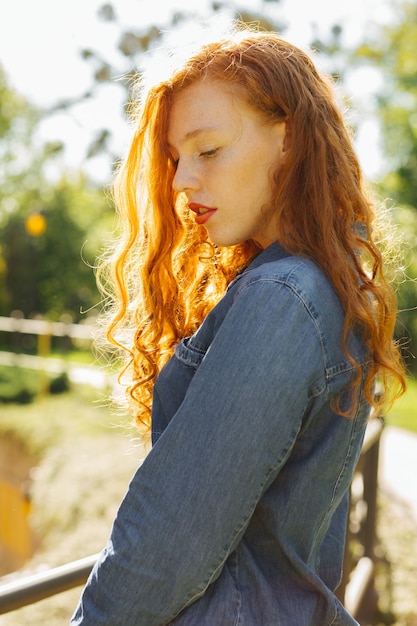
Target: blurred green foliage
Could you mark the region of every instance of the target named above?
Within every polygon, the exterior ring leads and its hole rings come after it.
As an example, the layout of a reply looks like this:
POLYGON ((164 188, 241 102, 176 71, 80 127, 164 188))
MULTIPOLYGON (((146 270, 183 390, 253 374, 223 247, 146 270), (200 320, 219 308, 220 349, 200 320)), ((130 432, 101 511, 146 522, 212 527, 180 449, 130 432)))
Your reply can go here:
POLYGON ((98 240, 112 224, 113 215, 102 193, 86 181, 80 174, 73 181, 65 178, 48 188, 46 184, 35 189, 29 189, 22 195, 18 209, 11 214, 2 231, 2 254, 7 271, 5 282, 6 301, 0 309, 2 316, 13 310, 21 310, 26 317, 36 314, 58 321, 63 315, 70 315, 73 321, 79 321, 85 311, 97 304, 99 299, 93 269, 102 244, 98 240), (39 233, 28 228, 29 221, 34 215, 44 220, 44 231, 39 233))
POLYGON ((381 87, 376 95, 375 102, 376 113, 381 126, 382 141, 386 163, 386 172, 377 186, 378 193, 392 209, 393 222, 397 225, 403 242, 404 272, 400 277, 398 285, 398 296, 400 313, 398 317, 397 332, 398 339, 404 343, 404 356, 409 370, 413 375, 417 374, 417 276, 417 260, 416 256, 417 244, 417 57, 416 52, 417 30, 417 0, 406 0, 391 6, 395 18, 388 25, 372 31, 368 38, 357 47, 352 56, 353 63, 357 65, 369 65, 378 69, 382 76, 381 87))
POLYGON ((407 391, 400 399, 396 401, 393 407, 385 417, 386 423, 390 426, 401 428, 417 433, 417 381, 411 378, 408 382, 408 386, 407 391))
POLYGON ((395 19, 388 25, 378 30, 376 36, 364 42, 356 51, 356 58, 359 62, 371 64, 378 67, 383 77, 383 85, 377 96, 377 111, 382 127, 383 145, 390 167, 380 187, 397 204, 417 209, 417 56, 416 52, 417 32, 417 1, 407 1, 393 5, 395 9, 395 19))
POLYGON ((60 155, 60 147, 38 143, 35 133, 37 123, 42 115, 8 86, 4 72, 0 66, 0 277, 0 315, 7 316, 14 310, 20 310, 26 317, 40 315, 56 321, 66 314, 75 322, 99 302, 93 269, 107 233, 113 230, 114 215, 105 193, 80 172, 70 173, 63 171, 59 180, 51 180, 47 175, 47 166, 60 155))
POLYGON ((37 397, 45 393, 46 389, 52 395, 63 393, 70 389, 70 385, 68 377, 66 373, 53 376, 47 376, 44 372, 36 370, 29 370, 18 367, 4 367, 0 366, 0 404, 29 404, 37 397))

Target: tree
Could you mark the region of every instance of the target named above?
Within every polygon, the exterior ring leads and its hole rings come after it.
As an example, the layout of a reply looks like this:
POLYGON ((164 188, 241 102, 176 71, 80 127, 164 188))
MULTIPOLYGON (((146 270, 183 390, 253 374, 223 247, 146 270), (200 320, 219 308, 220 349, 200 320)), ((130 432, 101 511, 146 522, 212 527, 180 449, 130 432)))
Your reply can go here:
POLYGON ((36 187, 42 183, 44 166, 51 159, 56 157, 62 151, 62 145, 58 143, 43 143, 35 140, 35 131, 43 113, 34 107, 16 92, 9 87, 4 70, 0 64, 0 217, 0 227, 7 222, 8 218, 18 208, 20 195, 25 190, 36 187))
POLYGON ((37 142, 33 134, 42 115, 8 86, 4 73, 0 67, 0 294, 0 315, 8 315, 15 309, 22 310, 26 316, 38 313, 57 320, 63 313, 70 313, 75 320, 80 319, 81 313, 97 303, 98 298, 92 266, 99 251, 98 241, 111 226, 112 214, 102 191, 98 189, 81 174, 65 175, 57 182, 50 180, 46 173, 48 164, 62 151, 60 145, 37 142))
MULTIPOLYGON (((90 86, 79 98, 58 102, 47 114, 52 115, 56 112, 70 109, 81 101, 92 99, 103 84, 111 85, 116 92, 122 90, 123 114, 125 114, 130 100, 130 91, 132 79, 139 78, 141 61, 145 52, 149 51, 156 44, 163 40, 164 33, 195 19, 199 14, 199 8, 196 3, 195 9, 191 12, 183 11, 174 11, 163 24, 157 25, 153 24, 132 26, 126 31, 120 23, 117 12, 117 3, 105 3, 98 8, 97 15, 99 20, 107 23, 112 22, 118 30, 118 41, 115 49, 110 49, 107 57, 92 48, 81 49, 81 56, 92 67, 92 81, 90 86), (119 77, 126 77, 122 81, 119 77)), ((261 12, 249 11, 238 7, 232 0, 226 1, 212 1, 211 6, 213 14, 222 10, 227 10, 231 17, 239 18, 242 22, 259 23, 261 28, 283 31, 285 27, 268 16, 270 12, 268 8, 279 4, 281 0, 263 0, 261 12)), ((110 124, 96 131, 87 150, 87 158, 91 158, 103 153, 109 155, 109 159, 114 163, 120 155, 114 153, 114 148, 112 144, 113 134, 110 124)))
POLYGON ((389 171, 382 182, 381 189, 387 192, 396 204, 417 208, 417 58, 415 51, 417 36, 417 2, 407 0, 401 4, 396 5, 397 17, 390 25, 376 31, 376 35, 357 48, 354 53, 354 62, 361 64, 366 63, 378 67, 383 76, 383 85, 376 98, 376 111, 382 125, 383 145, 389 167, 389 171))
MULTIPOLYGON (((0 203, 0 311, 6 311, 10 303, 6 286, 7 272, 7 265, 5 257, 4 240, 4 228, 10 215, 15 211, 18 205, 18 200, 12 192, 15 182, 21 177, 27 163, 28 152, 27 147, 30 143, 30 138, 38 118, 38 112, 9 87, 3 68, 0 64, 0 203)), ((16 188, 21 188, 19 183, 16 188)))
POLYGON ((4 230, 4 257, 7 268, 6 285, 8 296, 8 310, 2 311, 3 316, 18 308, 27 316, 41 314, 51 319, 59 319, 64 313, 69 314, 76 321, 80 320, 84 312, 96 305, 99 299, 92 268, 98 251, 88 240, 88 231, 102 232, 96 221, 103 223, 109 213, 104 197, 93 188, 89 188, 84 179, 80 176, 74 181, 63 179, 45 195, 40 191, 29 190, 20 207, 10 218, 4 230))
POLYGON ((399 224, 402 233, 405 270, 404 276, 398 286, 398 296, 400 311, 398 322, 398 338, 406 336, 409 342, 404 351, 406 361, 411 372, 417 373, 417 362, 415 358, 417 347, 417 325, 416 320, 417 298, 417 265, 415 259, 415 252, 417 245, 417 60, 415 52, 415 43, 417 39, 417 1, 408 0, 397 6, 397 18, 390 25, 378 30, 375 37, 363 43, 354 53, 354 58, 357 63, 367 63, 379 68, 383 76, 383 86, 376 98, 376 111, 381 123, 383 146, 388 166, 387 172, 379 184, 379 194, 395 206, 392 210, 393 221, 399 224))
POLYGON ((417 352, 417 259, 415 252, 417 245, 417 211, 408 207, 397 207, 394 212, 396 222, 401 225, 400 229, 402 241, 402 251, 404 262, 404 272, 400 275, 398 283, 398 302, 400 312, 398 316, 397 327, 397 335, 403 347, 403 352, 404 358, 408 366, 409 371, 415 375, 417 372, 417 365, 416 360, 417 352))

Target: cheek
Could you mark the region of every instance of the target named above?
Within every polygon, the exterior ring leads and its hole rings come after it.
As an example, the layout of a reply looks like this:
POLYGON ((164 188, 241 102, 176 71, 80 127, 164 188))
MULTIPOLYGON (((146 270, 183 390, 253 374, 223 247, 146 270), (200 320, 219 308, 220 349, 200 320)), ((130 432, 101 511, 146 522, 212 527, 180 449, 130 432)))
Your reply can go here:
POLYGON ((253 162, 244 169, 238 183, 241 195, 245 195, 258 202, 263 203, 268 200, 269 200, 271 192, 271 184, 269 174, 269 166, 261 159, 253 162))
POLYGON ((264 175, 263 170, 258 161, 252 158, 247 158, 245 159, 241 159, 229 173, 229 181, 233 180, 233 184, 236 191, 240 196, 244 196, 246 194, 252 194, 256 192, 256 189, 262 187, 264 175))

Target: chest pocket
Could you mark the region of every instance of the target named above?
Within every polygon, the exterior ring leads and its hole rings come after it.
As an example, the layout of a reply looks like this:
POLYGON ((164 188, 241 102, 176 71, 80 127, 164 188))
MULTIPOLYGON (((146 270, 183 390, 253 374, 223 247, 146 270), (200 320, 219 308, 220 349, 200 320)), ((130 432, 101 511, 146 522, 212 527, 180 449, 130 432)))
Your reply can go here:
POLYGON ((182 364, 195 370, 197 370, 205 355, 207 350, 201 347, 194 337, 188 337, 180 341, 175 348, 175 356, 182 364))

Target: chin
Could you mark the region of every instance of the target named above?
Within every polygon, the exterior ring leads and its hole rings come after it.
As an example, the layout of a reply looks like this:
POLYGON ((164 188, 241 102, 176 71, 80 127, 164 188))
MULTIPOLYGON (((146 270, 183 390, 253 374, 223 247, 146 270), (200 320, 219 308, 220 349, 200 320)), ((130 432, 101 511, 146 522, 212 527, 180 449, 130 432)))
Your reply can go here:
POLYGON ((208 233, 208 236, 211 243, 218 247, 232 247, 239 244, 243 243, 248 240, 244 238, 234 237, 228 236, 224 234, 223 235, 219 234, 217 235, 208 233))

